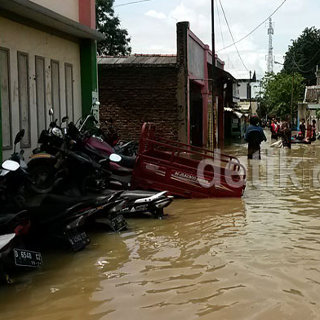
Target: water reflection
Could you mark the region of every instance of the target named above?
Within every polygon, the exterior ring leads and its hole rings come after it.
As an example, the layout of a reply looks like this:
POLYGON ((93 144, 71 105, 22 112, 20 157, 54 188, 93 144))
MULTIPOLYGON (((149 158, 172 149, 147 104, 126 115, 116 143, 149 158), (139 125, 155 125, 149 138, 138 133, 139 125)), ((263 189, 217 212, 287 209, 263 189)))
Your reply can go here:
MULTIPOLYGON (((243 199, 176 200, 168 210, 169 216, 166 220, 129 220, 130 230, 120 234, 92 234, 92 245, 78 254, 57 254, 53 252, 45 257, 45 264, 42 271, 20 276, 18 285, 0 289, 0 315, 2 320, 22 318, 27 319, 190 319, 301 319, 317 319, 319 306, 320 266, 320 191, 304 183, 298 188, 289 182, 284 186, 279 183, 288 172, 280 170, 283 154, 291 161, 303 158, 302 167, 311 172, 318 165, 319 145, 305 146, 294 146, 292 150, 270 149, 268 143, 263 146, 263 159, 255 169, 257 163, 247 162, 245 146, 239 144, 228 147, 226 151, 239 156, 248 168, 248 186, 243 199), (271 175, 276 183, 272 186, 268 184, 268 161, 274 161, 275 165, 271 175), (251 179, 253 169, 259 171, 259 183, 251 179)), ((306 170, 299 170, 298 166, 295 170, 298 180, 306 181, 306 170)))

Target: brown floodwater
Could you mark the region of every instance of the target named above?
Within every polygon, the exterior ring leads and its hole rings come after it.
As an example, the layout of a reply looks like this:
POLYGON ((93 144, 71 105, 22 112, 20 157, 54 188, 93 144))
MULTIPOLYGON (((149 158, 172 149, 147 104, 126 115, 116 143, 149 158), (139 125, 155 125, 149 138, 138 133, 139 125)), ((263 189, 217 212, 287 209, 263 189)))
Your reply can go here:
POLYGON ((237 155, 248 168, 248 183, 243 199, 176 200, 167 210, 169 216, 163 220, 142 219, 128 220, 130 229, 119 234, 101 233, 90 234, 92 242, 84 251, 75 254, 66 252, 52 252, 44 255, 44 265, 39 271, 21 275, 16 280, 16 285, 0 288, 0 320, 17 319, 57 320, 68 319, 137 319, 141 320, 202 319, 320 319, 320 183, 317 179, 312 182, 312 178, 318 178, 320 146, 317 141, 314 145, 296 145, 290 150, 269 148, 269 143, 264 144, 261 162, 253 160, 249 164, 246 158, 246 145, 236 144, 226 147, 226 152, 237 155))

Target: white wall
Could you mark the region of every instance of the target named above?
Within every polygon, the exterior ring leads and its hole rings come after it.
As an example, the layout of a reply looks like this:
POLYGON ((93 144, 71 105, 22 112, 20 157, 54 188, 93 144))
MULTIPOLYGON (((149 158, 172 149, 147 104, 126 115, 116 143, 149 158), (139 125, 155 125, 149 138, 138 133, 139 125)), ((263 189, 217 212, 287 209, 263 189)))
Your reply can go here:
POLYGON ((205 80, 204 72, 204 66, 205 52, 203 48, 193 39, 189 36, 188 37, 188 67, 189 73, 190 73, 199 80, 205 80))
MULTIPOLYGON (((38 134, 37 129, 37 115, 36 98, 35 75, 35 55, 45 57, 46 91, 46 106, 47 110, 52 107, 51 84, 51 76, 50 63, 51 59, 59 61, 60 73, 60 93, 61 115, 66 115, 65 84, 65 77, 64 64, 68 63, 73 65, 74 93, 74 104, 75 120, 81 116, 81 90, 80 57, 80 51, 79 44, 54 36, 0 17, 0 30, 6 30, 1 32, 0 42, 0 46, 10 50, 10 73, 12 120, 12 137, 14 138, 19 129, 19 106, 18 85, 17 52, 20 51, 28 54, 29 66, 29 89, 31 128, 31 148, 26 150, 27 157, 33 149, 37 147, 38 134)), ((12 153, 12 150, 5 150, 2 157, 5 159, 12 153)))
POLYGON ((240 99, 248 99, 247 88, 248 83, 246 82, 239 82, 239 93, 240 99))
MULTIPOLYGON (((249 99, 247 90, 248 82, 239 82, 239 91, 240 99, 249 99)), ((256 98, 257 94, 259 94, 260 90, 261 90, 259 81, 255 82, 251 82, 250 84, 251 88, 251 98, 254 99, 256 98)))
POLYGON ((78 22, 79 22, 79 0, 29 0, 49 9, 69 18, 78 22))

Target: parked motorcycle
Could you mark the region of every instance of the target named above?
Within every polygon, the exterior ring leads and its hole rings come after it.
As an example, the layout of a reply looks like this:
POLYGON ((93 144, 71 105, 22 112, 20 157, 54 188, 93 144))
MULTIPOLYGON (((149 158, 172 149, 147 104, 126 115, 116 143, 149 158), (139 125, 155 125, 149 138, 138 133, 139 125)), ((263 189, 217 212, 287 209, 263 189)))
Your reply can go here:
POLYGON ((27 208, 29 213, 32 226, 31 229, 31 234, 33 241, 37 242, 40 238, 43 243, 57 245, 72 249, 74 251, 78 251, 84 248, 89 244, 90 240, 85 231, 84 228, 86 221, 91 214, 90 208, 88 208, 81 203, 73 201, 66 197, 55 195, 46 195, 33 198, 28 204, 27 208))
POLYGON ((128 189, 131 185, 131 180, 132 172, 135 162, 135 157, 130 157, 114 154, 114 150, 105 142, 100 138, 92 135, 88 132, 81 132, 72 122, 68 126, 68 134, 73 140, 77 142, 78 150, 85 152, 92 158, 97 162, 103 165, 104 169, 108 170, 112 172, 112 175, 108 178, 113 185, 113 187, 118 186, 123 189, 128 189))
POLYGON ((39 267, 42 263, 42 256, 40 252, 26 249, 26 243, 27 245, 30 229, 30 221, 29 214, 26 210, 16 213, 8 213, 0 215, 0 282, 10 284, 12 281, 10 277, 11 272, 16 269, 30 269, 39 267))
MULTIPOLYGON (((28 169, 33 180, 33 191, 38 194, 45 194, 51 192, 55 189, 59 189, 63 192, 73 189, 74 191, 84 195, 89 191, 97 191, 105 189, 105 175, 111 173, 104 170, 102 166, 91 158, 85 153, 80 151, 74 150, 73 146, 76 142, 68 138, 61 128, 55 122, 51 122, 49 130, 43 130, 38 141, 41 145, 40 149, 35 150, 28 164, 28 169)), ((63 121, 66 121, 66 116, 63 121)))
POLYGON ((25 188, 26 184, 30 185, 30 181, 29 176, 26 170, 27 166, 25 162, 23 156, 23 149, 17 154, 16 149, 17 144, 21 141, 24 135, 24 130, 20 130, 17 134, 14 141, 14 151, 8 160, 4 161, 0 173, 0 213, 8 210, 23 209, 25 206, 25 188))

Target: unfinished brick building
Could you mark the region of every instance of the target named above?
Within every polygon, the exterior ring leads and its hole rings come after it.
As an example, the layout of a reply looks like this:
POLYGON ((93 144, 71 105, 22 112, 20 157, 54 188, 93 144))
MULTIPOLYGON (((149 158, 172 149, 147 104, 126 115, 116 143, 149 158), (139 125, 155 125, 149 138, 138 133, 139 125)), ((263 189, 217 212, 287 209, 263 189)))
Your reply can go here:
POLYGON ((216 113, 211 102, 210 84, 212 56, 208 46, 201 42, 190 29, 188 22, 179 22, 177 26, 177 55, 133 55, 126 57, 98 57, 99 76, 100 120, 105 121, 111 117, 123 140, 138 140, 143 122, 148 121, 156 123, 157 130, 163 137, 198 146, 209 146, 213 144, 214 135, 214 112, 219 120, 219 129, 223 131, 223 108, 229 104, 225 97, 231 97, 230 103, 232 103, 232 95, 227 95, 226 90, 232 91, 232 85, 233 77, 224 70, 224 63, 216 57, 217 96, 216 113))
POLYGON ((100 100, 101 104, 100 111, 100 119, 105 120, 109 118, 113 119, 122 139, 138 139, 143 122, 150 121, 155 122, 159 130, 164 133, 167 138, 174 139, 178 139, 178 114, 177 91, 177 65, 175 56, 156 56, 140 55, 125 58, 103 59, 99 66, 99 74, 100 100))

